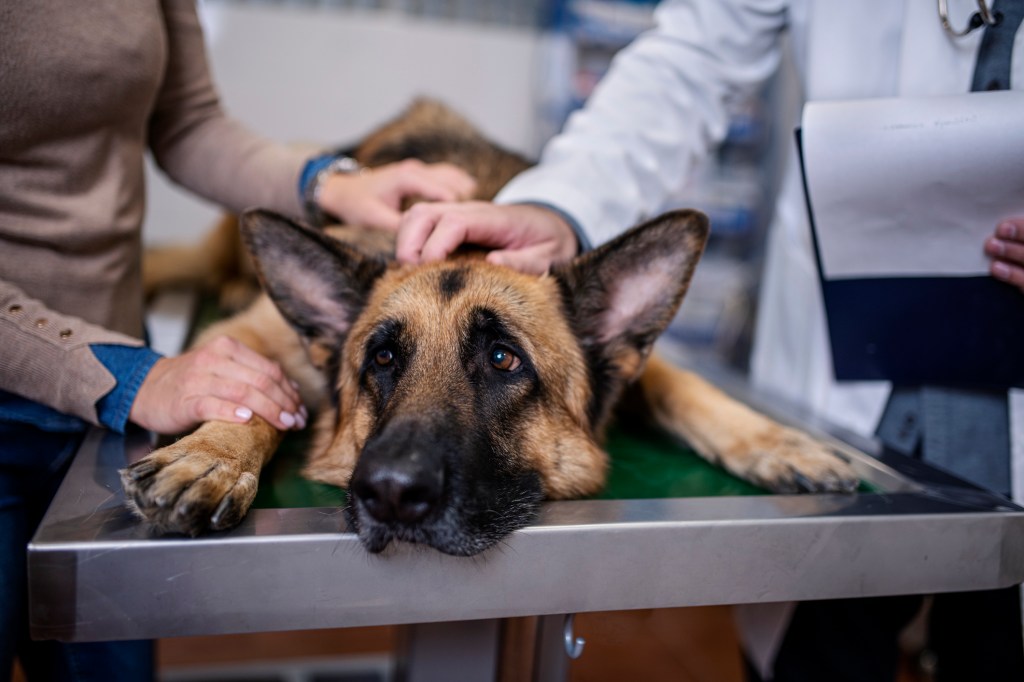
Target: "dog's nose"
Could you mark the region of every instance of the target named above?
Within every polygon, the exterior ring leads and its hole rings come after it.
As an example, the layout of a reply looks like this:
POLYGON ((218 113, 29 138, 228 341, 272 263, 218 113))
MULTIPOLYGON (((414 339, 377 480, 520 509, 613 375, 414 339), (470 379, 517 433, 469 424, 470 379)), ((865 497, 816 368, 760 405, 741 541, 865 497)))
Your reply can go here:
POLYGON ((400 522, 409 524, 421 521, 435 508, 441 496, 444 476, 441 468, 426 468, 416 465, 415 457, 397 462, 369 463, 358 472, 351 485, 352 491, 372 517, 383 523, 400 522))

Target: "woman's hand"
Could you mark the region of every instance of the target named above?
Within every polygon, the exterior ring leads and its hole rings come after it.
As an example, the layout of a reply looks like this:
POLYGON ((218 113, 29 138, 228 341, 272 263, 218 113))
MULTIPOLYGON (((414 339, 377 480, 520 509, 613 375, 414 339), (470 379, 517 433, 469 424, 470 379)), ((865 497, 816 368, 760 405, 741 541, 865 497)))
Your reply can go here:
POLYGON ((486 202, 466 202, 454 204, 437 204, 423 203, 413 206, 403 215, 397 238, 396 257, 400 262, 419 263, 444 259, 464 243, 494 248, 487 256, 487 261, 532 274, 544 274, 552 264, 569 260, 577 254, 579 247, 575 233, 566 221, 554 211, 535 205, 497 205, 486 202))
POLYGON ((356 173, 331 175, 325 180, 319 196, 320 208, 345 223, 396 231, 399 225, 403 203, 408 199, 453 202, 471 198, 476 189, 476 182, 462 169, 449 163, 426 164, 413 158, 375 168, 364 169, 356 173))
POLYGON ((993 236, 986 241, 984 249, 986 254, 992 257, 990 271, 993 277, 1017 286, 1024 292, 1024 217, 1003 220, 997 227, 993 236))
POLYGON ((279 429, 304 428, 308 414, 294 385, 287 379, 280 365, 260 355, 236 340, 222 335, 175 358, 162 358, 155 363, 138 391, 130 412, 130 421, 158 433, 179 433, 205 421, 215 420, 245 424, 255 413, 279 429))

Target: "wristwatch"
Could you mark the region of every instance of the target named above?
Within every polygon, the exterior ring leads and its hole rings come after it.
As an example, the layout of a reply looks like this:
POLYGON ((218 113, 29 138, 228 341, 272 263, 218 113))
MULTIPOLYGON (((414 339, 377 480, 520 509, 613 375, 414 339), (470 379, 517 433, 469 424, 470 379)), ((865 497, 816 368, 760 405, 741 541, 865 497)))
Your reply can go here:
POLYGON ((337 174, 350 174, 359 172, 363 168, 354 158, 345 155, 316 159, 311 163, 320 164, 312 178, 305 185, 303 194, 304 206, 308 218, 314 226, 321 227, 331 221, 332 217, 321 208, 319 201, 323 185, 330 176, 337 174))

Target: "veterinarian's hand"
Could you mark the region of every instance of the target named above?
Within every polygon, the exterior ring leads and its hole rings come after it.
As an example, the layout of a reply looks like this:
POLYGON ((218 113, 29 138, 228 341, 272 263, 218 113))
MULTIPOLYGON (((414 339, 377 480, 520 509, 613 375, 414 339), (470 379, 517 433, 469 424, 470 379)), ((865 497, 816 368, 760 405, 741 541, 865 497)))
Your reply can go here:
POLYGON ((998 225, 993 236, 988 239, 985 244, 985 253, 993 258, 989 269, 993 277, 1017 286, 1024 292, 1024 217, 1006 219, 998 225))
POLYGON ((425 199, 431 201, 460 201, 471 198, 476 188, 476 181, 460 168, 448 163, 426 164, 414 158, 350 174, 336 174, 326 180, 320 195, 321 208, 345 223, 390 230, 398 230, 404 201, 411 199, 425 199))
POLYGON ((267 359, 232 338, 220 336, 177 357, 160 359, 155 363, 138 391, 130 412, 131 421, 157 433, 179 433, 201 422, 214 420, 239 423, 246 423, 255 413, 280 429, 304 428, 308 414, 296 390, 277 363, 267 359))
POLYGON ((403 215, 396 242, 396 259, 408 263, 427 262, 444 259, 464 243, 494 248, 487 256, 488 261, 528 273, 541 274, 546 273, 552 264, 569 260, 577 254, 579 246, 574 232, 567 222, 555 212, 536 205, 497 205, 486 202, 467 202, 455 204, 416 204, 403 215))

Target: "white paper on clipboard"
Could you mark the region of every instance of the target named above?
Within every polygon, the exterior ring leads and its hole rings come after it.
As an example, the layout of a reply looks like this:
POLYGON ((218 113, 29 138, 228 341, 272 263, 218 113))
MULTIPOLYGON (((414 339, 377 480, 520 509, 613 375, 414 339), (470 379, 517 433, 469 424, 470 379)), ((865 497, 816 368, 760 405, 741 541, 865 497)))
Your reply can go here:
POLYGON ((802 123, 804 166, 825 279, 874 277, 975 276, 988 274, 990 260, 983 254, 983 244, 1001 218, 1024 215, 1024 91, 997 91, 938 97, 815 102, 805 106, 802 123))

